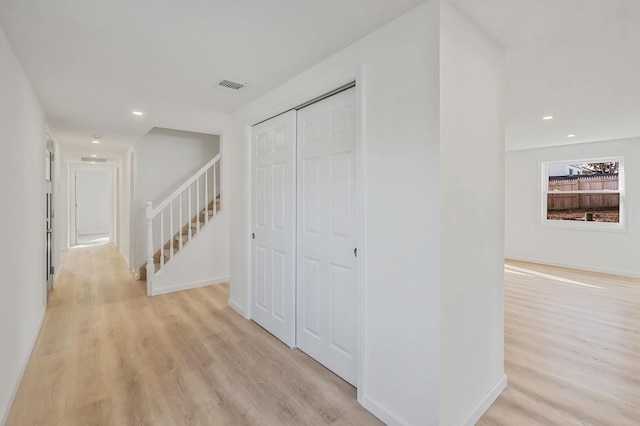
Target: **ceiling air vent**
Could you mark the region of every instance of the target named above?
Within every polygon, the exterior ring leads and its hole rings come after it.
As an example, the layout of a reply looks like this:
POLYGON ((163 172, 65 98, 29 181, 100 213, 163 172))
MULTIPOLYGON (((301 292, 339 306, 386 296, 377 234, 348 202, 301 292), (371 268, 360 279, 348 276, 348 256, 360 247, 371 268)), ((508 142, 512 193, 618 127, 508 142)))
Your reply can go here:
POLYGON ((222 80, 222 81, 218 83, 216 87, 220 88, 234 91, 238 91, 239 90, 245 86, 245 84, 235 82, 227 80, 222 80))
POLYGON ((81 157, 81 160, 85 162, 100 163, 106 163, 108 159, 104 158, 85 157, 81 157))

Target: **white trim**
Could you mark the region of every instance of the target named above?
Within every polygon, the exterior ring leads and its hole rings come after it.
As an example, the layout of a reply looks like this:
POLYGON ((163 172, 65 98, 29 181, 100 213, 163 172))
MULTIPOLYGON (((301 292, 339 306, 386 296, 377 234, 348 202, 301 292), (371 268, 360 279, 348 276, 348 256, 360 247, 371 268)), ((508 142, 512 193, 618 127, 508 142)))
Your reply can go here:
MULTIPOLYGON (((567 220, 551 220, 544 218, 540 224, 541 228, 568 230, 592 231, 601 232, 628 233, 628 229, 625 224, 621 223, 603 222, 591 222, 567 220)), ((620 211, 620 217, 622 221, 622 209, 620 211)), ((622 201, 620 207, 622 208, 622 201)))
POLYGON ((261 115, 254 114, 244 124, 245 162, 249 167, 245 167, 245 229, 248 243, 245 247, 245 276, 246 312, 234 302, 235 306, 244 314, 246 319, 251 319, 252 291, 251 279, 252 273, 252 253, 251 249, 252 217, 252 166, 253 162, 252 127, 249 123, 259 123, 267 117, 273 117, 290 110, 308 101, 319 97, 347 84, 354 82, 356 118, 356 144, 358 192, 358 219, 359 223, 357 247, 358 251, 357 278, 356 286, 357 290, 357 310, 356 377, 358 400, 360 400, 360 391, 365 388, 365 365, 366 361, 363 349, 365 340, 365 323, 366 319, 364 305, 365 298, 366 242, 365 223, 366 211, 365 194, 366 182, 364 146, 364 91, 365 81, 363 64, 347 68, 342 72, 328 78, 306 91, 300 91, 295 99, 288 98, 286 102, 262 111, 261 115))
POLYGON ((122 249, 119 245, 115 245, 117 246, 120 253, 124 259, 127 264, 127 269, 131 271, 133 271, 133 269, 131 267, 131 265, 128 258, 127 257, 124 253, 122 249))
POLYGON ((198 288, 206 286, 219 284, 224 283, 229 281, 229 275, 219 277, 200 281, 185 283, 178 284, 165 287, 158 289, 153 289, 151 292, 151 296, 153 296, 165 294, 180 291, 198 288))
POLYGON ((357 294, 356 307, 356 364, 357 399, 363 393, 364 398, 365 382, 365 364, 366 360, 364 351, 365 345, 365 312, 364 305, 366 290, 365 269, 367 253, 365 249, 366 245, 366 225, 365 221, 366 215, 366 199, 365 194, 366 170, 364 136, 364 110, 363 69, 361 65, 355 73, 355 109, 356 113, 355 134, 356 139, 355 143, 357 175, 357 185, 356 190, 358 194, 357 207, 357 216, 359 224, 357 231, 357 243, 358 253, 356 289, 357 294))
POLYGON ((557 267, 579 270, 618 276, 634 278, 640 278, 640 272, 627 271, 607 268, 594 267, 590 265, 583 265, 561 262, 557 262, 550 260, 537 259, 517 256, 505 256, 505 260, 509 260, 525 262, 557 267))
MULTIPOLYGON (((209 169, 213 167, 215 163, 221 160, 221 154, 219 148, 219 153, 211 160, 197 171, 186 181, 170 195, 161 202, 155 206, 153 208, 152 216, 155 217, 157 215, 172 201, 188 188, 202 176, 209 169)), ((213 191, 212 198, 215 199, 216 195, 217 188, 214 188, 213 191)), ((204 202, 206 206, 206 201, 204 201, 204 202)), ((198 205, 198 209, 200 208, 198 205)))
MULTIPOLYGON (((252 153, 252 123, 258 123, 292 109, 308 101, 319 97, 336 89, 354 81, 356 82, 357 106, 358 111, 363 111, 364 87, 365 81, 362 64, 346 67, 342 70, 331 75, 306 90, 297 90, 295 96, 282 95, 277 97, 277 102, 273 102, 267 107, 257 112, 247 114, 243 119, 245 150, 244 155, 244 180, 244 200, 245 216, 244 225, 246 242, 244 248, 246 262, 243 273, 244 277, 245 297, 244 303, 247 319, 251 319, 251 267, 252 263, 251 250, 251 238, 252 228, 251 219, 252 181, 251 177, 252 153)), ((363 364, 361 347, 358 347, 358 365, 363 364)), ((357 125, 360 130, 364 127, 362 119, 357 125)), ((364 301, 364 292, 358 295, 360 301, 364 301)), ((358 148, 364 145, 357 140, 358 148)), ((361 187, 365 188, 364 179, 361 187)), ((362 315, 359 315, 359 320, 363 320, 362 315)), ((361 384, 359 376, 358 381, 360 388, 361 384)), ((363 210, 361 216, 365 215, 363 210)))
POLYGON ((243 317, 248 320, 250 320, 250 318, 246 313, 244 309, 237 303, 229 298, 228 302, 228 306, 231 308, 243 317))
MULTIPOLYGON (((138 226, 136 212, 136 197, 137 169, 137 153, 134 146, 129 153, 130 169, 130 180, 129 185, 130 189, 129 200, 129 239, 130 265, 133 265, 139 271, 139 267, 142 265, 137 258, 137 230, 138 226)), ((135 273, 136 280, 139 280, 139 272, 135 273)))
POLYGON ((252 199, 253 195, 252 190, 253 183, 252 176, 252 168, 253 164, 252 155, 252 139, 253 135, 251 125, 244 125, 245 160, 245 181, 244 202, 246 212, 245 221, 246 241, 248 241, 245 247, 245 257, 246 261, 244 275, 244 280, 246 292, 245 307, 243 310, 245 314, 245 318, 250 320, 252 317, 252 298, 253 294, 251 282, 252 262, 253 261, 251 236, 252 232, 252 199))
POLYGON ((8 404, 6 408, 2 419, 0 419, 0 425, 5 425, 8 419, 8 416, 16 396, 21 383, 28 364, 36 344, 39 333, 42 328, 44 320, 46 313, 46 305, 42 312, 41 317, 35 334, 32 338, 28 355, 24 361, 16 382, 14 386, 8 401, 8 404))
POLYGON ((584 159, 566 160, 540 161, 539 166, 540 197, 539 202, 540 226, 553 229, 570 229, 592 231, 628 232, 626 214, 624 156, 604 156, 584 159), (595 163, 598 162, 619 162, 619 173, 618 190, 609 190, 595 191, 591 190, 573 191, 563 191, 557 193, 568 194, 579 193, 594 194, 619 194, 619 223, 575 221, 569 220, 551 220, 547 219, 547 195, 556 193, 548 191, 549 174, 548 174, 550 166, 562 164, 576 164, 595 163))
POLYGON ((459 424, 461 426, 473 426, 481 417, 507 387, 507 377, 504 373, 501 378, 494 384, 476 404, 471 411, 459 424))
POLYGON ((367 395, 363 393, 361 396, 359 392, 358 401, 364 408, 370 412, 379 419, 389 426, 403 426, 411 424, 400 417, 367 395))
POLYGON ((118 214, 117 209, 117 203, 119 196, 119 190, 116 177, 120 161, 94 165, 84 163, 79 161, 72 161, 67 164, 68 182, 68 195, 67 199, 68 203, 68 239, 71 247, 77 246, 76 233, 76 173, 79 171, 97 171, 109 173, 110 182, 109 213, 110 228, 109 231, 109 242, 116 242, 117 226, 116 228, 118 214))

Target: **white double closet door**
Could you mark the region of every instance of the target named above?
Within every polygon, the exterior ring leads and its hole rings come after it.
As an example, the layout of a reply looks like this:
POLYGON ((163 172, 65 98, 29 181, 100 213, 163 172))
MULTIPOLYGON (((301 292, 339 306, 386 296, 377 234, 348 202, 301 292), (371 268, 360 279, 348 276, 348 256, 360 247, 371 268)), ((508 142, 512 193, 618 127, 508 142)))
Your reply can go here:
POLYGON ((251 299, 253 320, 291 347, 297 347, 352 384, 356 386, 357 314, 357 194, 356 175, 355 90, 350 89, 295 111, 290 111, 255 126, 252 130, 252 243, 251 299))

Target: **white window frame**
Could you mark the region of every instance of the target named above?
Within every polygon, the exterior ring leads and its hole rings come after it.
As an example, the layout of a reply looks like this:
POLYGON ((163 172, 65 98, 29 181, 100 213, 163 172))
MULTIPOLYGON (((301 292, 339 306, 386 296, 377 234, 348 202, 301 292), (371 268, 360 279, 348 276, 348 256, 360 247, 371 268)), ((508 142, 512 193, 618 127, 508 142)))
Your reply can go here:
POLYGON ((541 226, 552 228, 567 229, 594 230, 599 231, 617 231, 619 232, 627 230, 625 194, 625 184, 624 161, 624 157, 594 157, 586 159, 580 159, 558 160, 541 162, 540 194, 541 206, 540 212, 541 226), (575 164, 598 163, 601 162, 619 162, 618 179, 618 190, 584 191, 568 191, 565 193, 618 193, 620 198, 619 213, 619 223, 603 222, 595 222, 564 220, 551 220, 547 219, 547 202, 549 175, 548 173, 551 166, 562 164, 575 164))

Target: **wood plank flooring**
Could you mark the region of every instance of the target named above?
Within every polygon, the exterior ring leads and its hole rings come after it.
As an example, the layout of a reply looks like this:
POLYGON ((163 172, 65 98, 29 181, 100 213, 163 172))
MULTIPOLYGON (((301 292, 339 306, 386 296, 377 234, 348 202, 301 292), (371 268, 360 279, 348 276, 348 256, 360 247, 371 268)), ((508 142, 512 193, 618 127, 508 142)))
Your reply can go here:
POLYGON ((65 256, 56 288, 51 294, 43 326, 8 418, 7 425, 333 425, 378 425, 382 423, 356 403, 355 389, 300 351, 293 351, 255 324, 244 319, 227 306, 228 285, 217 285, 150 298, 145 295, 145 283, 134 281, 116 247, 107 245, 73 250, 65 256))
POLYGON ((481 426, 490 425, 640 425, 640 280, 518 262, 507 262, 505 273, 505 370, 508 377, 508 387, 477 424, 481 426))
MULTIPOLYGON (((220 285, 149 298, 145 295, 144 283, 133 280, 115 246, 111 245, 74 250, 66 255, 58 283, 51 297, 43 326, 6 425, 360 425, 382 424, 355 402, 355 389, 301 352, 292 351, 254 323, 247 321, 227 307, 228 286, 220 285)), ((505 272, 505 365, 509 386, 479 421, 477 425, 640 425, 640 280, 509 261, 505 272)))

